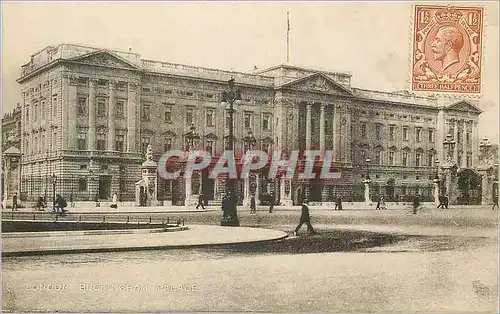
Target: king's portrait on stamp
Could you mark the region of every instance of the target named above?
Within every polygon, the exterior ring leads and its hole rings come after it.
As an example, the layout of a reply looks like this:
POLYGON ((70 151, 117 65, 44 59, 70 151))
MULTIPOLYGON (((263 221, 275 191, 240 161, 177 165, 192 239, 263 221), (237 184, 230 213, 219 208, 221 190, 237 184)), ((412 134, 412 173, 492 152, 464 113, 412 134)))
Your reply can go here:
POLYGON ((481 93, 481 69, 483 36, 482 32, 483 22, 483 10, 479 7, 460 7, 428 5, 416 5, 414 11, 413 43, 412 56, 412 89, 416 91, 465 93, 481 93))

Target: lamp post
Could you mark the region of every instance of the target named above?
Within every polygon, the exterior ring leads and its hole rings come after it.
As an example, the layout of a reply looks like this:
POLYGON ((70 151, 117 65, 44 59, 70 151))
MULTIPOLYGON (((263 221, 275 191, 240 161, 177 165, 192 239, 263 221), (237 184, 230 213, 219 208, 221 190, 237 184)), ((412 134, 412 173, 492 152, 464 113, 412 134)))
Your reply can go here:
POLYGON ((57 177, 54 173, 51 177, 52 181, 53 189, 53 211, 55 212, 56 195, 56 187, 57 177))
MULTIPOLYGON (((242 161, 242 163, 246 162, 250 162, 250 164, 252 160, 247 160, 246 152, 249 150, 253 150, 253 149, 256 144, 256 140, 251 130, 249 130, 247 136, 243 137, 244 147, 244 155, 242 161)), ((245 205, 249 206, 250 204, 250 199, 252 195, 254 192, 251 186, 253 183, 250 175, 249 173, 245 179, 245 186, 244 197, 245 205)))
POLYGON ((369 166, 371 161, 370 158, 366 158, 365 163, 366 161, 366 166, 367 170, 366 168, 367 173, 366 176, 366 180, 370 180, 369 171, 369 166))
POLYGON ((363 181, 365 188, 365 194, 364 196, 366 205, 370 205, 371 200, 370 199, 370 186, 371 180, 369 174, 369 168, 370 158, 366 158, 365 160, 366 164, 366 177, 363 181))
MULTIPOLYGON (((188 158, 190 158, 189 153, 195 146, 195 141, 200 139, 200 135, 196 133, 196 129, 194 125, 195 124, 192 124, 189 132, 185 134, 185 136, 187 143, 187 148, 186 146, 187 154, 188 158)), ((191 178, 185 178, 185 206, 190 206, 193 189, 192 183, 193 173, 191 173, 191 178)))
MULTIPOLYGON (((241 92, 234 87, 235 80, 231 77, 228 83, 229 90, 223 91, 221 97, 222 104, 229 104, 229 134, 228 139, 229 141, 228 150, 234 153, 234 127, 233 123, 234 109, 234 102, 241 100, 241 92)), ((232 198, 231 202, 227 202, 230 204, 232 213, 231 220, 228 224, 234 226, 239 226, 239 221, 237 215, 237 209, 235 192, 234 185, 234 179, 228 178, 227 184, 227 188, 232 198)))

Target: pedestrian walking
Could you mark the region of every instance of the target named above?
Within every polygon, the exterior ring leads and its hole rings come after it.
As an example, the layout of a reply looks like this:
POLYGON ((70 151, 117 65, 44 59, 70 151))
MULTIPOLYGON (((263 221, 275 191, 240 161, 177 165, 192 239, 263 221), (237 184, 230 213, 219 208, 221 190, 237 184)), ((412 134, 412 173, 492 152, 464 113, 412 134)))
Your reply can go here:
POLYGON ((43 196, 39 196, 37 200, 37 201, 36 205, 35 210, 40 211, 44 211, 45 203, 44 198, 43 196))
POLYGON ((275 197, 273 191, 270 195, 270 202, 269 213, 272 213, 275 203, 275 197))
POLYGON ((418 194, 413 196, 412 204, 413 208, 413 212, 411 213, 416 214, 417 212, 417 210, 420 205, 420 199, 418 194))
POLYGON ((56 208, 59 210, 57 210, 60 214, 61 216, 65 216, 67 212, 65 209, 67 207, 67 203, 65 199, 60 195, 58 194, 56 198, 56 208))
POLYGON ((250 214, 256 214, 256 205, 255 196, 253 195, 251 195, 250 202, 250 214))
POLYGON ((204 198, 203 193, 200 193, 199 197, 198 198, 198 202, 196 208, 197 210, 199 207, 200 205, 204 211, 205 210, 204 203, 204 198))
POLYGON ((387 210, 387 209, 384 197, 380 197, 378 202, 377 205, 376 210, 387 210))
POLYGON ((438 199, 439 201, 439 205, 437 206, 438 210, 439 208, 444 209, 445 205, 445 197, 443 195, 439 195, 438 199))
POLYGON ((117 209, 118 205, 117 204, 117 195, 118 194, 114 193, 112 198, 112 202, 110 206, 111 208, 116 209, 117 209))
POLYGON ((498 209, 498 195, 494 195, 493 197, 493 201, 492 210, 495 210, 495 208, 498 209))
POLYGON ((17 192, 15 192, 12 198, 13 203, 12 206, 12 210, 14 211, 18 211, 17 195, 17 192))
POLYGON ((229 199, 227 194, 223 196, 222 201, 221 207, 223 214, 223 218, 224 220, 228 219, 229 211, 229 199))
POLYGON ((1 199, 0 205, 2 210, 4 209, 3 202, 3 196, 2 194, 1 199))
POLYGON ((338 194, 335 201, 335 210, 343 210, 342 207, 342 201, 341 196, 342 195, 338 194))
POLYGON ((304 199, 302 206, 302 211, 299 224, 298 225, 295 230, 294 234, 298 236, 298 232, 304 223, 307 225, 308 231, 312 234, 316 234, 316 233, 311 224, 310 220, 310 216, 308 204, 308 200, 304 199))
POLYGON ((447 210, 449 206, 449 198, 448 196, 444 196, 444 205, 447 210))

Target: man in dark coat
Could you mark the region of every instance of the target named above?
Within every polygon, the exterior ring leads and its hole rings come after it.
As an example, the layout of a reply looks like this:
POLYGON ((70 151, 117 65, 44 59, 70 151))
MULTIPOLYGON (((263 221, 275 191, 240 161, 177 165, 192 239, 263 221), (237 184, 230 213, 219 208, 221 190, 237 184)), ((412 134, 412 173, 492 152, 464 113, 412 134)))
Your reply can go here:
POLYGON ((438 209, 441 208, 443 209, 445 205, 445 197, 443 195, 439 195, 438 199, 439 201, 439 205, 437 207, 438 209))
POLYGON ((275 196, 273 192, 270 195, 270 202, 269 213, 272 213, 274 205, 275 205, 275 196))
POLYGON ((229 214, 229 199, 227 193, 222 199, 222 205, 223 219, 227 219, 229 214))
POLYGON ((203 193, 200 193, 199 197, 198 198, 198 203, 196 207, 196 209, 198 209, 200 205, 204 211, 205 209, 204 204, 204 200, 203 193))
POLYGON ((336 199, 335 202, 335 210, 342 210, 342 201, 341 196, 342 195, 338 194, 336 199))
POLYGON ((17 211, 18 209, 17 197, 17 193, 14 193, 12 200, 13 206, 12 204, 12 209, 13 211, 17 211))
POLYGON ((449 200, 448 196, 444 196, 444 205, 447 210, 449 205, 449 200))
POLYGON ((420 205, 419 195, 414 195, 413 198, 412 204, 413 208, 413 212, 411 213, 416 214, 417 212, 417 210, 420 205))
POLYGON ((251 211, 250 212, 251 214, 255 214, 256 212, 256 205, 255 196, 253 195, 251 195, 250 202, 250 207, 251 211))
POLYGON ((310 217, 308 205, 307 206, 308 200, 306 199, 304 199, 302 206, 302 212, 299 223, 295 230, 295 235, 298 235, 298 232, 301 227, 304 223, 307 225, 309 233, 316 234, 310 222, 310 217))
POLYGON ((66 212, 65 208, 67 207, 67 203, 65 199, 62 196, 58 195, 57 194, 56 203, 56 207, 60 209, 60 215, 63 216, 67 213, 66 212))

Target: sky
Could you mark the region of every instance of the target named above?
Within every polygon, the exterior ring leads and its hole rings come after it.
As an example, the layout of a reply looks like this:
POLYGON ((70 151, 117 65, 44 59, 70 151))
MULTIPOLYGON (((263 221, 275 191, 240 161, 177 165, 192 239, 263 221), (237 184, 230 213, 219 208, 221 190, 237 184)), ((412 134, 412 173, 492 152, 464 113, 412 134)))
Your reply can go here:
MULTIPOLYGON (((252 71, 254 67, 263 68, 286 62, 287 11, 290 17, 290 63, 352 73, 352 86, 361 88, 388 91, 409 89, 411 40, 412 3, 400 2, 170 2, 29 2, 2 1, 2 106, 4 112, 11 110, 20 99, 18 84, 14 81, 19 77, 21 65, 28 62, 31 55, 48 46, 64 43, 71 43, 126 51, 130 48, 142 58, 214 68, 246 72, 252 71)), ((484 7, 486 11, 483 70, 483 93, 480 99, 480 108, 485 112, 480 116, 479 135, 489 137, 493 143, 498 143, 498 2, 472 3, 484 7)), ((463 1, 459 5, 469 5, 463 1)))

